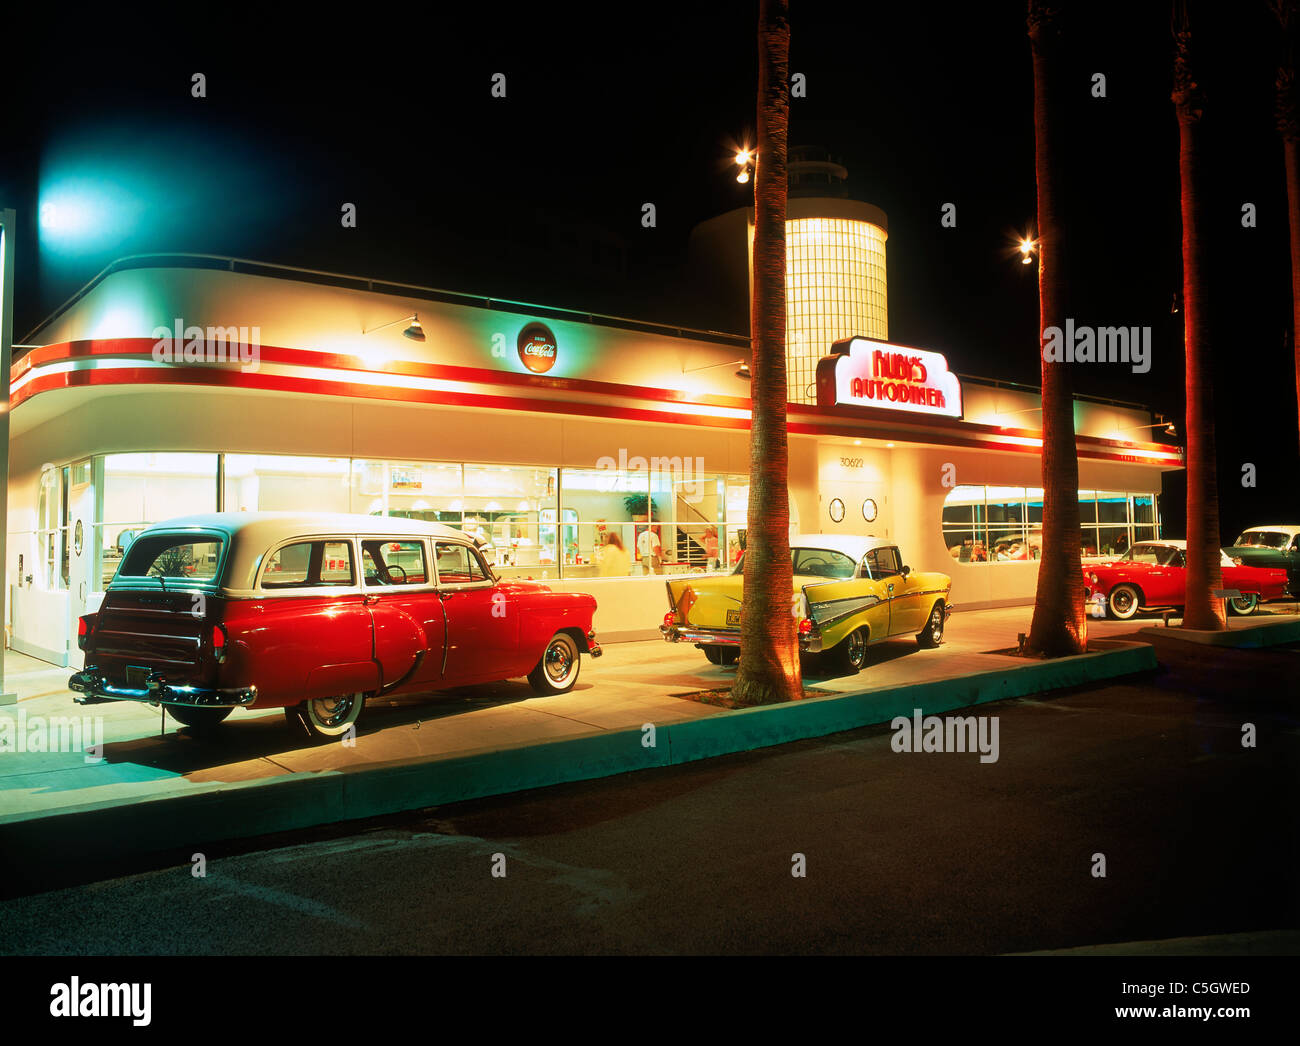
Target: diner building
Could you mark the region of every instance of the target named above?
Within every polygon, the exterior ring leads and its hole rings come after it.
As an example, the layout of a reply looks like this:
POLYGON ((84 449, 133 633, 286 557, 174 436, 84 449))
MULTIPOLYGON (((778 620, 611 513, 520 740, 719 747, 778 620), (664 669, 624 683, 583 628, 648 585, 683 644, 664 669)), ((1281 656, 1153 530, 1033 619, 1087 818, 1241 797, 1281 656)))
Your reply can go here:
MULTIPOLYGON (((748 517, 748 339, 229 259, 169 255, 126 259, 107 268, 42 327, 12 368, 7 630, 11 647, 57 664, 77 664, 76 617, 94 609, 134 533, 164 518, 217 510, 317 510, 399 515, 445 522, 488 539, 499 571, 596 594, 598 632, 605 642, 654 636, 666 605, 662 574, 730 568, 743 548, 748 517), (601 555, 608 534, 619 535, 629 559, 601 555)), ((789 405, 789 482, 792 531, 871 534, 897 541, 910 567, 951 573, 953 604, 969 608, 1032 602, 1041 542, 1040 440, 1037 390, 952 373, 941 353, 851 335, 826 346, 815 368, 815 397, 789 405)), ((1138 405, 1078 399, 1075 409, 1086 551, 1107 551, 1159 533, 1161 471, 1181 467, 1180 449, 1154 440, 1152 417, 1138 405)))

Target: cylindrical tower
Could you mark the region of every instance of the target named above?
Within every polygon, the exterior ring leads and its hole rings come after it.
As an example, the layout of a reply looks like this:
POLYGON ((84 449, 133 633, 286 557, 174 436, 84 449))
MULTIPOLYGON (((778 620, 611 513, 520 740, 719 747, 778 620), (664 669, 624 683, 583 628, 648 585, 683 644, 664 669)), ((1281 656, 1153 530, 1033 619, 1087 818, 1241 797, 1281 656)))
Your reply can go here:
MULTIPOLYGON (((814 403, 816 365, 835 341, 857 335, 888 339, 886 256, 887 216, 880 208, 847 197, 846 168, 823 149, 791 148, 788 164, 787 239, 787 366, 788 400, 793 403, 814 403)), ((741 208, 700 223, 691 234, 694 284, 703 294, 714 294, 741 307, 740 294, 751 287, 753 208, 741 208)))
POLYGON ((886 252, 887 216, 879 208, 847 198, 847 170, 823 150, 796 147, 790 153, 786 235, 787 265, 787 360, 788 400, 794 403, 815 403, 814 385, 817 360, 829 352, 832 342, 857 335, 888 339, 886 252))

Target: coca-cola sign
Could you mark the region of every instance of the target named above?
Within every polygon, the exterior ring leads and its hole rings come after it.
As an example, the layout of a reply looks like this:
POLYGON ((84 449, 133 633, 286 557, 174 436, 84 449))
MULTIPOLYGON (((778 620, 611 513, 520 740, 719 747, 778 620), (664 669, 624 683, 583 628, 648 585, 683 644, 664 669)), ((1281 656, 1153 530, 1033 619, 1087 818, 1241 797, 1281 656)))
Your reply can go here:
POLYGON ((520 360, 527 369, 535 373, 545 373, 555 365, 557 354, 557 343, 554 335, 547 326, 539 322, 528 323, 520 332, 517 344, 520 360))

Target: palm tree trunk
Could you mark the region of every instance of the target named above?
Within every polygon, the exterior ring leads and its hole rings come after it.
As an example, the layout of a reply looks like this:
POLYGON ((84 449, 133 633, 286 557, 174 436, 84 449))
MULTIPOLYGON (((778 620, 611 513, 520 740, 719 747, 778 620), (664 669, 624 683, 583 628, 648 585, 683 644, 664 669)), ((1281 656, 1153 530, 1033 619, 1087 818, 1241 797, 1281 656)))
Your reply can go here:
POLYGON ((1283 141, 1289 220, 1293 306, 1292 348, 1295 354, 1296 374, 1297 412, 1300 419, 1300 340, 1297 336, 1300 332, 1300 100, 1297 96, 1294 63, 1294 44, 1300 6, 1295 0, 1271 0, 1270 6, 1281 27, 1285 49, 1283 61, 1276 76, 1275 114, 1276 124, 1283 141))
POLYGON ((1213 398, 1213 375, 1207 323, 1207 289, 1202 264, 1199 139, 1202 99, 1192 75, 1190 56, 1191 35, 1184 10, 1179 7, 1174 32, 1176 44, 1173 99, 1179 127, 1179 165, 1181 200, 1186 392, 1187 534, 1184 628, 1216 631, 1226 628, 1225 600, 1212 594, 1222 588, 1213 398))
POLYGON ((1042 350, 1042 332, 1052 327, 1066 328, 1068 282, 1065 269, 1065 226, 1061 213, 1061 151, 1056 113, 1061 92, 1060 32, 1056 11, 1042 0, 1028 0, 1028 26, 1033 58, 1036 161, 1038 216, 1042 433, 1043 537, 1034 611, 1026 650, 1052 657, 1085 652, 1087 633, 1080 554, 1082 545, 1078 496, 1078 466, 1071 376, 1066 361, 1047 361, 1042 350))
POLYGON ((787 0, 760 0, 758 33, 759 67, 753 258, 750 471, 741 632, 741 657, 731 696, 740 704, 755 705, 795 699, 802 696, 796 633, 797 620, 792 613, 792 573, 789 546, 788 454, 786 420, 787 390, 785 348, 786 314, 785 286, 786 272, 785 227, 786 223, 789 29, 787 0))
MULTIPOLYGON (((1293 301, 1292 347, 1295 355, 1297 412, 1300 419, 1300 339, 1295 334, 1300 331, 1300 133, 1284 139, 1284 154, 1287 186, 1293 301)), ((1298 439, 1300 439, 1300 426, 1298 426, 1298 439)))

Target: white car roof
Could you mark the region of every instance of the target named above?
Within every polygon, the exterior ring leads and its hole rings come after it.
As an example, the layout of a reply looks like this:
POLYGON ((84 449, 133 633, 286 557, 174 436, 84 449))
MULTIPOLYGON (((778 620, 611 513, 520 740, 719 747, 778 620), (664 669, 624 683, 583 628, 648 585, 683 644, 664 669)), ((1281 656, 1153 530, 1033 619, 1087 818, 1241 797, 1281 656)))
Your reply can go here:
POLYGON ((257 569, 265 553, 284 542, 299 538, 306 540, 316 537, 363 535, 385 538, 420 537, 449 538, 473 546, 477 544, 472 535, 440 523, 393 517, 335 513, 273 512, 219 512, 178 517, 153 524, 136 535, 136 541, 144 534, 167 531, 204 531, 224 533, 228 544, 222 589, 231 594, 248 594, 252 592, 257 569))
POLYGON ((1300 532, 1300 525, 1288 525, 1281 524, 1277 525, 1267 525, 1250 527, 1240 533, 1247 534, 1259 532, 1276 532, 1285 533, 1293 537, 1300 532))
POLYGON ((825 549, 842 553, 857 562, 871 549, 880 547, 893 546, 895 542, 869 535, 815 534, 800 534, 790 538, 790 548, 806 548, 825 549))
MULTIPOLYGON (((1134 547, 1141 545, 1152 545, 1172 547, 1184 552, 1186 551, 1186 539, 1165 539, 1145 539, 1134 542, 1134 547)), ((1234 565, 1232 559, 1226 552, 1220 549, 1220 564, 1225 567, 1234 565)))

